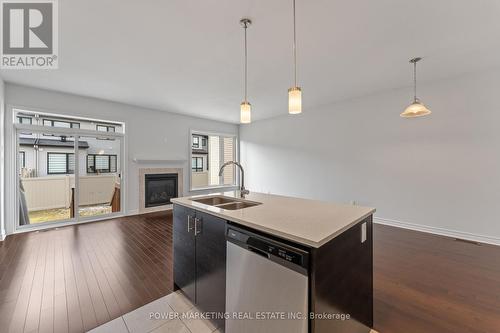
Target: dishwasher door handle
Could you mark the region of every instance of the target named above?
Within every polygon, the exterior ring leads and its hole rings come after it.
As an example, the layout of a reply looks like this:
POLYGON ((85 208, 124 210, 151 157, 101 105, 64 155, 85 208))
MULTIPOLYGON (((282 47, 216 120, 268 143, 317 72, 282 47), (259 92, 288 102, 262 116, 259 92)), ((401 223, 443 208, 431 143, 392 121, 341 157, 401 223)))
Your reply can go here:
POLYGON ((259 249, 255 248, 251 246, 248 246, 248 250, 258 255, 259 255, 268 259, 270 258, 270 254, 259 249))

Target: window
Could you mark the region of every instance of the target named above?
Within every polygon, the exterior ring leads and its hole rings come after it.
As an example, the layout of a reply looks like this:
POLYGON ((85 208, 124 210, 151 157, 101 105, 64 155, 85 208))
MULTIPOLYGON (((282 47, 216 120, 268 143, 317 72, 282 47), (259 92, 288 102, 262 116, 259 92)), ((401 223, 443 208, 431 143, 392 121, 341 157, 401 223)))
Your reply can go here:
POLYGON ((75 162, 74 153, 61 153, 47 152, 47 174, 74 174, 75 168, 75 162))
MULTIPOLYGON (((43 119, 43 126, 53 127, 64 128, 80 128, 80 123, 77 122, 63 121, 48 119, 43 119)), ((59 136, 62 138, 60 139, 65 139, 65 136, 61 135, 47 134, 42 134, 45 136, 59 136)))
POLYGON ((80 128, 80 123, 76 122, 72 122, 55 120, 47 119, 43 119, 43 125, 46 126, 64 128, 80 128))
POLYGON ((208 136, 204 135, 194 134, 192 136, 192 149, 197 150, 206 150, 207 148, 208 136))
POLYGON ((32 119, 31 117, 21 116, 17 116, 18 123, 21 124, 27 124, 31 125, 32 123, 32 119))
POLYGON ((110 173, 117 172, 117 155, 89 154, 87 157, 87 173, 110 173))
POLYGON ((193 136, 193 140, 192 145, 193 148, 199 148, 199 137, 195 136, 193 136))
POLYGON ((202 172, 203 170, 203 157, 192 157, 192 171, 195 172, 202 172))
POLYGON ((25 153, 24 151, 20 151, 19 154, 19 167, 21 168, 25 168, 26 166, 25 153))
POLYGON ((96 129, 97 131, 108 132, 115 132, 115 128, 114 126, 102 125, 96 125, 96 129))
MULTIPOLYGON (((102 125, 96 125, 96 129, 97 131, 106 132, 115 132, 115 128, 114 126, 102 125)), ((98 138, 98 140, 108 140, 112 141, 115 139, 107 138, 98 138)))
POLYGON ((191 189, 200 189, 209 187, 226 186, 232 186, 236 185, 236 175, 234 165, 230 165, 224 168, 222 176, 219 176, 219 169, 226 161, 236 161, 236 137, 228 135, 213 135, 198 133, 193 133, 191 137, 190 143, 193 149, 191 157, 192 170, 191 175, 191 189), (196 144, 199 146, 195 152, 196 144))

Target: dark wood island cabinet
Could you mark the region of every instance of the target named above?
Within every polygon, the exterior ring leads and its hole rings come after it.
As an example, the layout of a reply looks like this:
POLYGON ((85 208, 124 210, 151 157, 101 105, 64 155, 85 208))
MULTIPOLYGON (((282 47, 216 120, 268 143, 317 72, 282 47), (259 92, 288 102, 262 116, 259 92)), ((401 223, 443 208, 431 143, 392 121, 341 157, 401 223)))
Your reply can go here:
MULTIPOLYGON (((247 225, 240 224, 234 219, 224 218, 224 212, 216 214, 199 207, 174 203, 174 228, 173 232, 174 254, 174 284, 176 289, 180 289, 201 311, 224 314, 226 310, 226 264, 227 248, 226 235, 231 226, 237 226, 292 246, 298 246, 308 253, 309 260, 307 276, 308 332, 315 333, 369 333, 373 325, 373 247, 372 214, 366 214, 356 222, 351 224, 332 238, 316 247, 277 236, 267 230, 252 228, 247 225)), ((225 321, 221 317, 212 320, 221 332, 225 330, 225 321)))

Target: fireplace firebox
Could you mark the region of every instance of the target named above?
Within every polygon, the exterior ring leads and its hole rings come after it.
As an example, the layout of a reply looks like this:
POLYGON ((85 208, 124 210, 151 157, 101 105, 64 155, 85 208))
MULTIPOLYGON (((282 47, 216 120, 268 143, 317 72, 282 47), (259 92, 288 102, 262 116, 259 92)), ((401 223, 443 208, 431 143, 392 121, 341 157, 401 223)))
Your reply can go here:
POLYGON ((145 174, 145 206, 146 208, 159 206, 166 205, 171 203, 170 199, 178 197, 178 174, 167 174, 145 174))

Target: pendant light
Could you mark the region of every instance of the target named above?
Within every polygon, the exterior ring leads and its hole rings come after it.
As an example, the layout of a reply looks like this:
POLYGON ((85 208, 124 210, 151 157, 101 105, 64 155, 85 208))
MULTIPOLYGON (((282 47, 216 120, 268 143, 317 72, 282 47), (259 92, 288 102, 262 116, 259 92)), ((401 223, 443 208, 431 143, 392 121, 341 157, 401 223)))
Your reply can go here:
POLYGON ((300 114, 302 111, 302 99, 301 88, 297 84, 297 66, 296 43, 296 17, 295 0, 291 0, 293 1, 293 46, 294 68, 294 86, 288 89, 288 108, 289 114, 300 114))
POLYGON ((408 106, 400 116, 406 118, 410 118, 424 116, 431 114, 431 111, 422 103, 420 101, 417 97, 417 73, 416 69, 417 63, 423 58, 417 57, 418 58, 411 59, 409 63, 413 64, 414 86, 414 98, 413 103, 408 106))
POLYGON ((240 23, 244 29, 244 56, 245 60, 244 69, 244 101, 240 105, 240 123, 245 124, 251 123, 251 105, 247 99, 247 29, 252 23, 250 19, 246 18, 241 18, 240 23))

